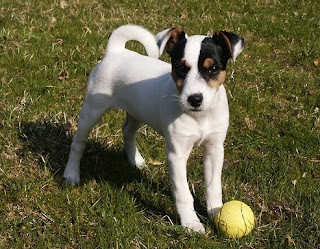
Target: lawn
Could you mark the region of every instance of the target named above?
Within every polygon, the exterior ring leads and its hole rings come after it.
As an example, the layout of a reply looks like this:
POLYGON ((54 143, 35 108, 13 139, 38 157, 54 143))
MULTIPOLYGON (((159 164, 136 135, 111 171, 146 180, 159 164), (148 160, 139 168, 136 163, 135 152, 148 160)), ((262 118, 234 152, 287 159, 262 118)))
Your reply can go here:
MULTIPOLYGON (((318 1, 233 0, 229 1, 179 0, 164 1, 112 0, 72 1, 0 0, 0 232, 0 248, 232 248, 320 248, 320 66, 316 64, 320 57, 320 6, 318 1), (225 145, 225 165, 222 177, 224 202, 235 199, 246 203, 255 211, 256 227, 250 235, 239 239, 230 239, 218 234, 206 214, 202 159, 202 148, 195 148, 189 159, 188 166, 189 183, 195 198, 196 209, 206 227, 206 234, 189 233, 183 230, 179 224, 171 192, 163 139, 147 126, 141 127, 138 139, 140 151, 149 163, 147 169, 139 171, 127 163, 120 129, 125 116, 121 110, 110 111, 93 130, 81 164, 82 181, 80 187, 72 188, 64 186, 62 176, 84 97, 88 75, 104 54, 108 38, 115 28, 126 23, 142 25, 155 34, 167 28, 181 26, 189 35, 213 33, 220 29, 231 31, 245 37, 246 47, 235 64, 229 63, 226 84, 230 109, 230 126, 225 145)), ((140 44, 130 41, 127 48, 144 53, 140 44)), ((168 56, 164 55, 161 59, 168 61, 168 56)))

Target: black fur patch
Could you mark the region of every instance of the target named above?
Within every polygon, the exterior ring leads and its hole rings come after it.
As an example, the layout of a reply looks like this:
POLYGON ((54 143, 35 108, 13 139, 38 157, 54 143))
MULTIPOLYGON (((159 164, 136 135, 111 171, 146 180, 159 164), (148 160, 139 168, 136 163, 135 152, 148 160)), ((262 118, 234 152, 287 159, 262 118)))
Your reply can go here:
POLYGON ((170 54, 172 67, 172 71, 175 71, 176 77, 180 79, 185 79, 185 78, 188 73, 190 69, 190 68, 183 59, 184 55, 184 52, 187 40, 185 39, 184 39, 180 41, 172 51, 170 54))
POLYGON ((198 69, 201 76, 208 82, 208 81, 216 78, 221 70, 226 70, 226 67, 229 56, 226 55, 224 50, 218 42, 214 39, 207 37, 202 41, 200 53, 198 61, 198 69), (205 62, 208 58, 212 59, 213 63, 209 67, 203 66, 207 64, 205 62))

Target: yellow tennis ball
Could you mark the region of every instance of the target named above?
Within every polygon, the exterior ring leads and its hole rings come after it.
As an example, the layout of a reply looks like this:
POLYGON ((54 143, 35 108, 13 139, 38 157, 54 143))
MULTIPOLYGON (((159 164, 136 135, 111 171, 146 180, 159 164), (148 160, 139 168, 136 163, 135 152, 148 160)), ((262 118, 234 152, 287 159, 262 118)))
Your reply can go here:
POLYGON ((240 201, 233 200, 226 203, 219 209, 215 217, 214 223, 218 231, 224 235, 230 237, 235 238, 239 238, 245 235, 248 235, 252 230, 254 226, 255 220, 253 212, 249 206, 244 203, 240 201))

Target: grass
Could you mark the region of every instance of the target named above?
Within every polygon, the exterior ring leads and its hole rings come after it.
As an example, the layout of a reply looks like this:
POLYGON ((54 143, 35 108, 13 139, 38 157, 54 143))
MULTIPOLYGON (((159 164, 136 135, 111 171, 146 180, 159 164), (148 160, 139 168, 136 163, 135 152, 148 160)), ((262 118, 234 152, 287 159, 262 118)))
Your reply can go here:
MULTIPOLYGON (((319 20, 320 5, 315 1, 234 0, 230 1, 154 1, 144 2, 132 0, 116 1, 33 1, 2 0, 0 9, 0 247, 21 248, 25 247, 42 248, 317 248, 320 243, 319 217, 320 181, 320 69, 312 64, 320 57, 319 20), (82 185, 73 189, 63 187, 62 176, 85 91, 87 76, 103 55, 107 40, 113 29, 125 23, 132 23, 144 26, 154 33, 173 26, 183 26, 188 34, 205 34, 222 28, 245 36, 247 49, 239 56, 236 64, 230 64, 226 82, 231 114, 230 126, 225 145, 225 169, 223 173, 223 201, 235 199, 243 201, 253 208, 257 220, 256 229, 248 236, 237 240, 225 238, 217 233, 205 214, 204 186, 201 162, 202 148, 195 148, 190 158, 188 171, 190 185, 195 193, 196 207, 207 229, 206 235, 192 234, 183 231, 179 225, 171 193, 163 139, 147 127, 142 127, 138 139, 141 152, 149 162, 148 169, 140 172, 127 164, 120 131, 124 116, 122 111, 112 111, 94 128, 81 164, 82 185)), ((129 48, 142 52, 141 46, 130 42, 129 48)))

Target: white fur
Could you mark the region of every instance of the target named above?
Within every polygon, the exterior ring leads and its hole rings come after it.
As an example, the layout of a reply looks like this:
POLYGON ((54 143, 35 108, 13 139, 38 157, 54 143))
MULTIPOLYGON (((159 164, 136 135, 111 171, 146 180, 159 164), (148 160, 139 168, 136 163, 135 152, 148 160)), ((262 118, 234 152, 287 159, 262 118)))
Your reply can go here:
POLYGON ((215 213, 222 204, 221 177, 224 149, 223 144, 228 127, 229 115, 227 97, 225 89, 222 84, 218 89, 211 89, 199 75, 196 65, 203 36, 192 36, 188 38, 184 57, 191 66, 191 70, 186 80, 181 96, 177 91, 171 76, 171 65, 157 59, 157 54, 154 49, 157 45, 155 38, 146 30, 136 26, 128 25, 117 29, 110 38, 106 54, 101 63, 96 66, 89 77, 85 101, 80 116, 77 133, 72 144, 68 162, 64 174, 67 184, 78 184, 80 180, 79 164, 90 131, 103 114, 111 108, 121 108, 127 112, 127 118, 123 125, 123 134, 126 151, 129 161, 139 167, 144 166, 144 160, 137 148, 135 139, 137 130, 141 123, 146 123, 159 133, 165 137, 166 150, 170 171, 172 190, 177 210, 182 225, 195 231, 204 232, 204 227, 200 222, 194 209, 192 196, 188 186, 186 165, 188 157, 194 145, 204 144, 204 164, 207 206, 209 216, 212 220, 215 213), (146 47, 148 53, 156 58, 144 56, 124 48, 124 44, 129 38, 141 41, 146 47), (202 93, 204 98, 200 113, 189 112, 190 107, 186 98, 193 93, 202 93))
POLYGON ((122 50, 125 46, 126 42, 130 40, 136 40, 143 44, 147 52, 148 56, 158 59, 160 55, 158 47, 156 43, 156 39, 150 32, 143 28, 139 26, 133 25, 124 25, 114 31, 108 42, 107 49, 107 50, 114 51, 118 49, 122 50))
POLYGON ((165 46, 170 37, 170 36, 167 35, 168 33, 171 29, 167 29, 163 31, 158 33, 156 36, 157 44, 159 48, 159 50, 160 56, 161 56, 165 48, 165 46))
POLYGON ((237 56, 242 52, 244 48, 244 44, 242 40, 239 40, 238 43, 236 43, 233 49, 232 61, 235 62, 237 56))

